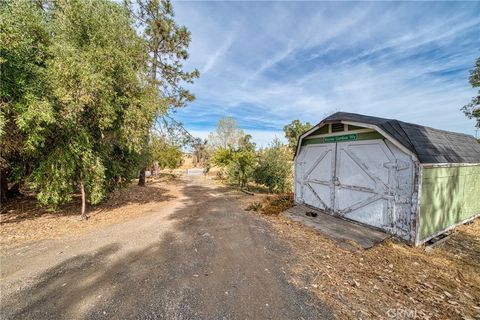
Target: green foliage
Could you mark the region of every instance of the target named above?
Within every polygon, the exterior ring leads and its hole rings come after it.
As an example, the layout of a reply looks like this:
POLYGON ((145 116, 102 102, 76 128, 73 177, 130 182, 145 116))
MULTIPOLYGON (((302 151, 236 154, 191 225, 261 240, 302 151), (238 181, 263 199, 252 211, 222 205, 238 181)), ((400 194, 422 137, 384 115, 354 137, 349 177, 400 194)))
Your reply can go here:
POLYGON ((40 127, 43 121, 50 121, 47 114, 35 116, 35 107, 43 108, 46 104, 43 98, 45 90, 45 62, 49 58, 47 49, 51 41, 51 33, 42 10, 39 10, 37 5, 30 1, 3 2, 0 5, 0 116, 1 120, 0 129, 0 165, 10 172, 10 181, 20 181, 25 175, 25 170, 37 161, 24 148, 25 138, 22 134, 17 124, 17 116, 25 112, 25 117, 32 125, 36 122, 37 131, 32 134, 30 141, 34 143, 42 143, 42 131, 40 127))
POLYGON ((81 135, 74 138, 64 145, 57 145, 52 151, 34 170, 30 177, 32 186, 39 190, 38 199, 41 204, 55 206, 72 200, 73 186, 73 182, 84 181, 85 184, 89 202, 93 204, 100 202, 104 196, 105 190, 103 186, 105 178, 105 169, 100 158, 94 154, 91 150, 90 142, 84 140, 89 138, 85 135, 81 135))
POLYGON ((69 150, 65 151, 61 147, 57 147, 39 164, 30 177, 31 181, 31 186, 40 191, 37 196, 37 197, 41 204, 47 204, 55 206, 59 204, 67 202, 72 199, 73 187, 72 180, 76 173, 76 157, 69 150))
POLYGON ((231 182, 237 184, 241 187, 246 187, 250 179, 251 179, 254 168, 255 162, 255 152, 248 150, 243 150, 241 149, 234 152, 232 160, 227 166, 228 177, 231 182))
POLYGON ((224 168, 226 171, 229 181, 242 187, 246 187, 251 178, 255 162, 255 144, 251 142, 251 135, 246 135, 239 138, 238 145, 239 145, 237 149, 233 149, 232 147, 216 149, 213 155, 212 161, 214 165, 224 168))
POLYGON ((293 120, 290 124, 286 125, 283 130, 284 130, 285 136, 288 142, 288 146, 290 150, 295 151, 297 145, 298 139, 302 133, 312 128, 312 125, 308 122, 304 123, 304 124, 299 120, 293 120))
POLYGON ((217 166, 221 167, 225 169, 229 181, 234 184, 244 187, 246 186, 251 177, 251 176, 255 162, 255 154, 254 150, 242 149, 234 150, 230 148, 226 149, 221 148, 216 150, 213 155, 213 163, 217 166))
POLYGON ((166 99, 147 80, 147 51, 144 40, 138 36, 124 7, 108 0, 89 1, 74 0, 34 2, 26 1, 3 2, 0 8, 1 98, 2 138, 1 145, 2 159, 20 179, 28 177, 27 181, 38 191, 38 199, 42 204, 57 205, 70 201, 77 186, 83 182, 90 204, 98 203, 110 189, 129 180, 138 167, 148 139, 148 134, 155 115, 166 112, 168 105, 166 99))
MULTIPOLYGON (((476 119, 476 127, 480 129, 480 89, 477 93, 477 96, 472 98, 471 102, 463 107, 462 110, 467 117, 476 119)), ((480 87, 480 56, 476 61, 475 68, 471 70, 469 80, 470 83, 473 88, 477 88, 480 87)))
POLYGON ((247 135, 243 135, 239 140, 239 149, 245 151, 255 152, 256 145, 253 141, 252 143, 252 136, 249 134, 245 134, 247 135))
MULTIPOLYGON (((125 6, 131 16, 135 18, 136 26, 140 32, 146 48, 146 64, 148 72, 148 82, 162 98, 166 105, 165 109, 156 113, 157 118, 168 116, 168 111, 173 108, 183 107, 195 98, 193 94, 183 87, 184 83, 193 83, 194 79, 199 78, 199 70, 188 72, 183 69, 183 62, 188 59, 188 47, 191 41, 190 32, 183 26, 178 25, 175 20, 172 4, 169 0, 124 0, 125 6)), ((149 160, 148 152, 144 152, 142 162, 142 168, 140 172, 139 185, 145 185, 144 173, 149 160)))
POLYGON ((165 141, 164 137, 160 136, 153 135, 150 142, 149 146, 150 154, 150 165, 153 165, 154 161, 158 163, 160 169, 168 168, 172 169, 176 168, 180 166, 182 161, 182 154, 180 146, 168 143, 165 141))
POLYGON ((285 192, 291 188, 292 164, 290 157, 286 149, 278 139, 275 139, 269 147, 260 151, 258 159, 258 164, 253 173, 254 178, 256 183, 265 185, 272 192, 285 192))
POLYGON ((193 83, 194 79, 199 78, 199 71, 195 69, 189 73, 183 69, 183 63, 188 57, 188 48, 191 41, 191 35, 186 27, 178 25, 175 20, 172 4, 169 0, 126 0, 131 14, 137 17, 136 21, 140 30, 142 30, 142 36, 145 41, 147 49, 147 62, 150 83, 159 91, 170 107, 184 107, 186 103, 194 100, 194 95, 182 86, 185 83, 193 83), (132 1, 136 5, 131 5, 132 1))
POLYGON ((234 156, 234 152, 232 149, 228 148, 219 148, 214 152, 212 160, 213 164, 220 167, 224 167, 228 165, 229 163, 233 161, 234 156))
MULTIPOLYGON (((291 187, 292 173, 292 164, 288 149, 276 138, 269 147, 257 153, 251 135, 244 134, 242 130, 237 127, 236 122, 233 118, 226 118, 219 121, 216 131, 210 135, 210 139, 213 143, 215 148, 213 153, 212 160, 213 164, 224 169, 229 181, 242 187, 247 186, 248 182, 253 178, 256 183, 264 185, 272 192, 283 192, 287 190, 291 187)), ((308 127, 309 124, 302 125, 297 119, 288 127, 289 132, 295 129, 308 127)))
POLYGON ((255 144, 251 140, 251 135, 245 134, 243 130, 238 127, 235 119, 230 117, 219 119, 216 130, 209 135, 209 141, 213 149, 213 155, 211 160, 214 165, 224 168, 228 178, 231 183, 236 184, 242 187, 246 187, 251 177, 255 163, 255 144))

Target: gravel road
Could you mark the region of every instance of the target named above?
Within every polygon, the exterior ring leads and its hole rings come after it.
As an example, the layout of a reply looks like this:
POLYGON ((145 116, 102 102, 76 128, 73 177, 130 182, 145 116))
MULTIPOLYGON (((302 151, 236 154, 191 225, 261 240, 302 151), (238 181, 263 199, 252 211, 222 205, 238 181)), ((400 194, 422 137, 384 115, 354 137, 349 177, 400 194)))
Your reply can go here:
POLYGON ((304 290, 288 283, 289 274, 287 265, 295 259, 294 254, 273 233, 266 222, 252 213, 243 211, 239 201, 246 195, 212 184, 201 176, 184 176, 177 186, 180 196, 167 202, 150 214, 79 236, 39 242, 1 251, 1 319, 327 319, 332 318, 327 306, 304 290))

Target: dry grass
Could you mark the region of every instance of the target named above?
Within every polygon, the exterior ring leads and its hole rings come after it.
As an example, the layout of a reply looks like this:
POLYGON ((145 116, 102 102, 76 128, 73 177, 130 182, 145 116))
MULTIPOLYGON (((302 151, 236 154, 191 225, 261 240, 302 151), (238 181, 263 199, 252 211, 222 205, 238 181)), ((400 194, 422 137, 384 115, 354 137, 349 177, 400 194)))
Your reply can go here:
POLYGON ((267 195, 269 196, 259 197, 260 199, 251 203, 245 210, 252 211, 256 211, 269 216, 274 216, 292 207, 293 207, 293 193, 284 193, 286 194, 267 195))
POLYGON ((347 251, 338 246, 335 242, 313 230, 282 216, 269 215, 265 217, 277 232, 291 247, 298 257, 297 261, 290 267, 294 275, 292 281, 295 285, 306 288, 330 305, 336 316, 340 319, 404 318, 415 315, 419 319, 480 319, 480 219, 471 224, 459 227, 444 244, 428 252, 423 247, 413 248, 398 242, 388 241, 369 250, 347 251))
POLYGON ((291 268, 294 276, 291 280, 295 285, 306 288, 330 305, 336 316, 340 319, 360 318, 364 319, 381 318, 392 318, 403 319, 414 316, 419 319, 480 319, 480 218, 467 225, 456 228, 445 243, 429 251, 422 247, 416 248, 391 240, 365 251, 353 243, 358 250, 354 252, 345 250, 332 240, 314 230, 292 221, 279 214, 293 205, 293 198, 289 195, 263 197, 255 200, 262 209, 258 210, 277 232, 289 245, 298 258, 291 268))
POLYGON ((158 203, 168 201, 178 196, 178 189, 170 187, 175 185, 176 176, 168 173, 162 173, 157 179, 148 178, 146 187, 141 187, 133 183, 126 188, 117 190, 110 195, 108 199, 98 206, 88 208, 89 219, 85 221, 79 221, 80 200, 77 196, 72 203, 55 212, 39 206, 35 198, 31 196, 22 197, 9 202, 3 207, 0 216, 0 242, 2 246, 19 244, 38 240, 58 238, 65 235, 73 235, 92 230, 101 226, 117 223, 133 217, 145 214, 158 207, 158 203), (166 181, 169 185, 168 189, 163 187, 166 181))

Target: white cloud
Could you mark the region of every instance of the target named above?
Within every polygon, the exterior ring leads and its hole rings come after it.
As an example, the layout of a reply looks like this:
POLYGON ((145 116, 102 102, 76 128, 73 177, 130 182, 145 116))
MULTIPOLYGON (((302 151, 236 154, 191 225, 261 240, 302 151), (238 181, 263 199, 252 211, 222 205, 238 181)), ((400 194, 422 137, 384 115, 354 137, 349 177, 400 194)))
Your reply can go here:
POLYGON ((480 7, 478 3, 364 3, 304 2, 299 3, 223 2, 174 2, 178 20, 192 31, 191 61, 186 66, 201 67, 202 76, 191 88, 199 100, 181 112, 190 113, 186 127, 208 127, 207 133, 212 130, 219 117, 231 116, 255 129, 258 139, 267 142, 273 138, 272 133, 281 133, 282 126, 297 118, 315 123, 330 111, 337 109, 399 119, 445 129, 473 134, 473 123, 458 110, 476 93, 467 84, 468 72, 478 54, 480 26, 480 17, 474 14, 480 7), (454 74, 455 70, 461 70, 465 75, 454 74), (206 118, 211 119, 209 124, 204 123, 206 118))
POLYGON ((233 42, 233 34, 230 34, 227 39, 222 46, 211 55, 207 61, 205 65, 201 70, 202 74, 204 74, 211 70, 215 65, 220 58, 226 53, 231 46, 233 42))

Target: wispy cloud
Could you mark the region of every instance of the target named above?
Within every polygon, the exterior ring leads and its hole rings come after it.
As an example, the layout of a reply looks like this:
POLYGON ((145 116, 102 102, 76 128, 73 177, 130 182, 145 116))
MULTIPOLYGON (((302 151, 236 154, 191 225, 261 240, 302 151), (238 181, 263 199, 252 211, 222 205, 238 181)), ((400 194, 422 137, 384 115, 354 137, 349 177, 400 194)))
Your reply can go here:
POLYGON ((204 74, 211 70, 215 65, 220 58, 226 53, 231 46, 233 42, 233 34, 229 34, 227 39, 220 48, 219 48, 212 54, 210 56, 207 61, 205 65, 201 70, 202 74, 204 74))
POLYGON ((480 3, 444 2, 440 3, 424 2, 391 3, 381 2, 366 3, 344 2, 174 2, 178 20, 192 31, 191 59, 186 67, 199 67, 203 75, 191 88, 198 100, 176 114, 190 129, 205 132, 211 131, 220 117, 235 116, 242 127, 256 133, 260 140, 281 132, 283 125, 296 118, 317 123, 328 111, 341 110, 395 118, 450 130, 473 133, 474 124, 463 116, 459 110, 476 92, 468 86, 468 73, 480 52, 480 3))

